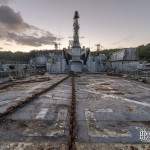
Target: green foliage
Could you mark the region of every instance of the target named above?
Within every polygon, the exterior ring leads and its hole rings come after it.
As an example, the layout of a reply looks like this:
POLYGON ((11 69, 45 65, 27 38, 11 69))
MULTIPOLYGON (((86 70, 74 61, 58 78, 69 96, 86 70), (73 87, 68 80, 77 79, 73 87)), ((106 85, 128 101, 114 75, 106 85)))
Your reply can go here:
POLYGON ((149 61, 150 63, 150 44, 146 44, 148 45, 143 46, 145 45, 142 45, 138 47, 137 46, 137 51, 140 59, 143 60, 149 61))
POLYGON ((34 51, 26 52, 21 52, 17 51, 19 52, 14 52, 14 53, 10 51, 0 51, 0 63, 28 63, 30 59, 35 57, 39 55, 48 55, 48 53, 52 50, 40 50, 42 51, 36 50, 32 50, 34 51))
POLYGON ((29 53, 17 52, 14 53, 10 51, 0 51, 0 62, 3 63, 9 62, 7 63, 12 62, 17 62, 15 63, 20 62, 21 63, 22 62, 23 63, 28 62, 29 58, 29 53))

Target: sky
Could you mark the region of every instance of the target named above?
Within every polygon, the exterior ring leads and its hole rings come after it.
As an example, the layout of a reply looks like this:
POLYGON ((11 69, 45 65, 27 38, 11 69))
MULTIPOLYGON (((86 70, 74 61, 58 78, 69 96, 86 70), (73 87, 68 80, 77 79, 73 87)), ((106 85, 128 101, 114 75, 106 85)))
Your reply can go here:
POLYGON ((80 40, 81 46, 89 47, 93 50, 96 49, 96 44, 101 44, 104 49, 113 48, 135 47, 144 44, 150 43, 150 13, 149 8, 150 4, 150 0, 0 0, 0 51, 6 50, 17 51, 28 51, 36 49, 40 50, 45 49, 53 49, 56 42, 61 44, 59 48, 68 47, 69 41, 73 34, 73 19, 74 11, 78 9, 80 16, 80 36, 82 37, 80 40))

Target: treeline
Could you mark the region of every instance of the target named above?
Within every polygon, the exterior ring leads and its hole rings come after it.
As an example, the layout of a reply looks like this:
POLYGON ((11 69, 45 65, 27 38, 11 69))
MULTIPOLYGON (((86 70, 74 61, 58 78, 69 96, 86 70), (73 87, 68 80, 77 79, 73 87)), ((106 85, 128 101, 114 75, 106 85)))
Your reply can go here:
MULTIPOLYGON (((137 50, 137 53, 140 60, 144 60, 150 62, 150 43, 146 45, 144 45, 138 46, 136 50, 137 50)), ((104 54, 105 54, 108 59, 109 59, 112 54, 113 53, 120 50, 121 49, 106 49, 108 50, 104 50, 99 52, 94 51, 96 52, 93 52, 93 55, 95 55, 99 53, 104 54)))
POLYGON ((38 55, 45 54, 45 55, 48 54, 49 50, 37 51, 39 50, 34 50, 30 52, 18 52, 4 51, 0 51, 0 63, 3 63, 1 64, 6 63, 28 63, 30 59, 38 55))
POLYGON ((16 62, 22 62, 22 63, 30 61, 29 60, 29 53, 20 52, 16 52, 14 53, 10 51, 0 51, 0 63, 14 62, 18 63, 16 62))
POLYGON ((142 45, 138 47, 137 48, 138 53, 140 60, 145 60, 150 62, 150 43, 146 45, 142 45))
MULTIPOLYGON (((36 50, 34 50, 30 52, 18 52, 4 51, 0 51, 0 63, 5 63, 9 62, 18 63, 28 63, 30 59, 38 55, 45 54, 43 55, 48 55, 48 53, 52 50, 40 50, 42 51, 36 50)), ((137 47, 137 52, 140 60, 145 60, 150 62, 150 43, 146 45, 143 45, 137 47)), ((112 54, 113 53, 120 50, 121 49, 108 49, 98 52, 94 51, 96 52, 90 52, 93 53, 91 54, 96 56, 98 53, 105 54, 108 59, 109 59, 112 54)))

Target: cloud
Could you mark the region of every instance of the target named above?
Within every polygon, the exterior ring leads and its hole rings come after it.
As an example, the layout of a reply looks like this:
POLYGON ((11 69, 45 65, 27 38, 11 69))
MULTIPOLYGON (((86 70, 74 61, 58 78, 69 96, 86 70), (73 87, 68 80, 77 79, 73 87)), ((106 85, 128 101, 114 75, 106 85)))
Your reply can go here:
POLYGON ((4 48, 0 47, 0 50, 4 48))
POLYGON ((14 31, 23 30, 29 28, 30 26, 24 22, 20 14, 21 13, 18 13, 14 12, 14 10, 7 6, 0 6, 0 26, 9 30, 13 30, 11 31, 16 30, 14 31))
POLYGON ((39 46, 53 44, 56 42, 57 39, 58 38, 48 31, 43 30, 36 27, 25 22, 24 21, 20 13, 16 12, 11 8, 8 6, 0 6, 0 40, 5 40, 10 42, 16 42, 17 44, 33 46, 37 47, 39 46))
POLYGON ((7 40, 10 41, 14 41, 19 44, 32 46, 39 47, 37 46, 47 45, 54 44, 56 40, 56 37, 55 37, 51 34, 50 33, 46 34, 42 35, 44 36, 36 37, 31 35, 21 34, 12 33, 8 33, 7 36, 7 40))
POLYGON ((14 0, 0 0, 0 4, 2 5, 6 5, 13 1, 14 0))

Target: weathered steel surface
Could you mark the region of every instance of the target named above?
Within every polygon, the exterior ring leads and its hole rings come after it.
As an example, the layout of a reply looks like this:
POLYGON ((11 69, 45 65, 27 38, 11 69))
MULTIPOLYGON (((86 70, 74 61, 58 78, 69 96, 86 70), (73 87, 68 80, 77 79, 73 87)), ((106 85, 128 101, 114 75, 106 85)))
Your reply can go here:
POLYGON ((110 77, 103 75, 86 75, 76 79, 77 89, 77 110, 78 132, 78 137, 77 142, 94 143, 137 143, 144 143, 140 139, 140 133, 141 129, 150 130, 150 98, 149 100, 150 94, 150 86, 142 84, 138 82, 130 81, 117 77, 110 77))
POLYGON ((2 118, 3 120, 3 118, 11 113, 15 112, 18 108, 22 107, 26 104, 32 101, 33 100, 34 100, 40 96, 40 95, 45 93, 54 88, 65 80, 69 78, 69 76, 65 77, 64 78, 49 86, 42 89, 36 91, 30 95, 24 98, 23 100, 19 101, 16 103, 7 108, 6 111, 5 111, 2 113, 0 113, 0 119, 2 118))
POLYGON ((84 75, 76 76, 74 82, 74 77, 66 80, 57 86, 52 90, 46 92, 38 97, 33 101, 13 113, 8 115, 4 122, 1 123, 0 128, 0 149, 5 149, 9 148, 11 150, 29 149, 33 150, 38 149, 63 149, 92 150, 90 149, 101 150, 149 150, 150 146, 149 142, 140 141, 140 130, 143 129, 150 131, 150 98, 150 87, 149 85, 138 82, 126 80, 122 78, 103 75, 90 75, 84 75))

